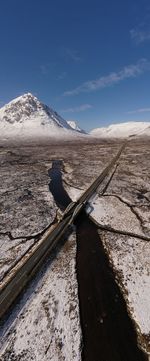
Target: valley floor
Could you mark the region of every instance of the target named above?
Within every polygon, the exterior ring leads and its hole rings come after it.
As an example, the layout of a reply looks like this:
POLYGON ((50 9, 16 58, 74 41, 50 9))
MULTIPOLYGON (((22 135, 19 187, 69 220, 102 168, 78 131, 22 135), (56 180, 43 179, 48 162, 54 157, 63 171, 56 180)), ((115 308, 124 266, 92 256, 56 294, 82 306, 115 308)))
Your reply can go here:
MULTIPOLYGON (((1 255, 0 274, 0 280, 22 255, 36 242, 47 227, 55 222, 58 215, 58 207, 49 189, 50 178, 49 173, 53 160, 62 160, 62 167, 63 185, 72 200, 76 200, 80 195, 100 173, 120 148, 120 142, 86 141, 74 143, 35 145, 1 147, 0 152, 1 171, 0 176, 1 189, 0 214, 0 251, 1 255)), ((113 169, 112 176, 107 178, 104 185, 100 187, 87 207, 87 212, 92 220, 97 224, 104 249, 109 258, 110 264, 115 273, 116 280, 126 301, 128 313, 132 319, 137 332, 139 345, 148 353, 150 352, 150 312, 149 305, 150 291, 149 287, 150 269, 149 261, 150 223, 150 181, 149 168, 150 164, 149 141, 144 139, 133 142, 129 142, 119 161, 118 166, 113 169)), ((37 276, 30 284, 19 299, 18 303, 4 321, 1 330, 1 360, 56 360, 81 360, 82 336, 80 321, 78 294, 78 288, 76 274, 76 238, 74 232, 65 244, 56 251, 47 262, 37 276)))

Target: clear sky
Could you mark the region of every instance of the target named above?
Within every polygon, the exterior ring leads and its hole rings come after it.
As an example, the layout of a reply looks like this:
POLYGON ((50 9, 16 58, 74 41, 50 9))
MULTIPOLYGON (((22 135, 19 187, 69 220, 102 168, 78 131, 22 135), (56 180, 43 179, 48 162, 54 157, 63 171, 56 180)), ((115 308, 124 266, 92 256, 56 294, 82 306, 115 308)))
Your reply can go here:
POLYGON ((150 12, 150 0, 40 0, 0 0, 0 106, 23 93, 30 92, 37 96, 42 101, 56 110, 67 120, 77 120, 82 128, 87 130, 117 122, 130 121, 150 121, 150 12))

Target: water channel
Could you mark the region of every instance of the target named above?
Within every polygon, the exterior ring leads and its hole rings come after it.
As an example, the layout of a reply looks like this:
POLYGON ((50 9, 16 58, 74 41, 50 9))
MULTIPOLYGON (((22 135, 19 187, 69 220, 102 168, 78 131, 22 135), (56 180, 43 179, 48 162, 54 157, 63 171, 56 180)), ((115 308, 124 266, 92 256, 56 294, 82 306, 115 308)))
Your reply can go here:
MULTIPOLYGON (((137 346, 137 340, 135 331, 131 320, 128 315, 124 299, 117 284, 107 256, 104 250, 102 243, 98 234, 98 228, 88 217, 84 211, 83 211, 75 222, 77 238, 77 248, 76 265, 78 285, 79 302, 80 312, 80 317, 83 341, 82 356, 82 361, 146 361, 147 359, 143 352, 137 346)), ((61 210, 64 210, 71 201, 71 200, 64 188, 62 182, 62 160, 54 160, 51 168, 48 173, 51 179, 49 188, 57 204, 61 210)))

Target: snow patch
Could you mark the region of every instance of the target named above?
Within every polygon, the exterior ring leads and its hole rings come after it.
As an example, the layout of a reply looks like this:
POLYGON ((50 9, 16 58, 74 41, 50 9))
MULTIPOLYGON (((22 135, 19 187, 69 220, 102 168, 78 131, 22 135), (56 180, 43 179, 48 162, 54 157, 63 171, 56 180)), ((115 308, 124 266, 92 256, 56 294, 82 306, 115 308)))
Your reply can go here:
POLYGON ((96 222, 104 226, 108 226, 111 227, 116 230, 120 230, 124 232, 128 231, 129 232, 137 233, 137 234, 142 236, 146 235, 143 232, 139 221, 135 214, 131 211, 130 207, 119 200, 117 197, 113 196, 108 196, 100 197, 96 195, 89 203, 90 205, 87 209, 87 211, 96 222))

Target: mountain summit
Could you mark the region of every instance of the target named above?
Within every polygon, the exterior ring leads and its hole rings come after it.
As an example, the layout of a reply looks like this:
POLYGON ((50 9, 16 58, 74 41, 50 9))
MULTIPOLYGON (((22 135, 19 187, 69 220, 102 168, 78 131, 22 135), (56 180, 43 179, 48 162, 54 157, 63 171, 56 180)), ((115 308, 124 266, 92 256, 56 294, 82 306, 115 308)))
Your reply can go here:
POLYGON ((0 137, 7 138, 14 138, 18 137, 25 138, 57 137, 61 137, 63 136, 67 137, 77 135, 80 133, 72 129, 72 127, 52 109, 46 105, 40 102, 35 96, 30 93, 27 93, 13 100, 9 103, 4 106, 0 109, 0 137))

